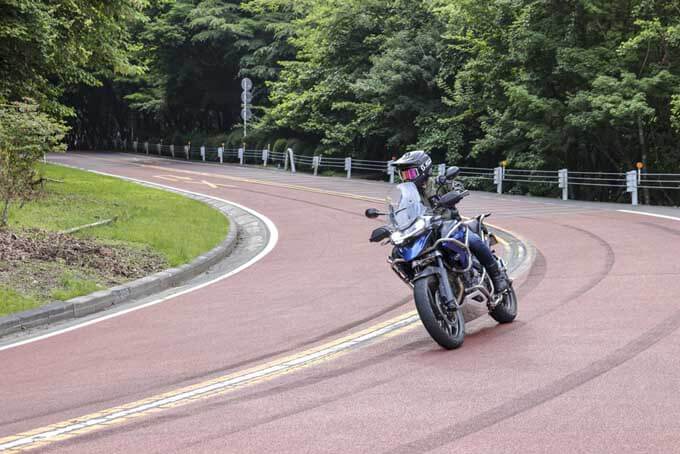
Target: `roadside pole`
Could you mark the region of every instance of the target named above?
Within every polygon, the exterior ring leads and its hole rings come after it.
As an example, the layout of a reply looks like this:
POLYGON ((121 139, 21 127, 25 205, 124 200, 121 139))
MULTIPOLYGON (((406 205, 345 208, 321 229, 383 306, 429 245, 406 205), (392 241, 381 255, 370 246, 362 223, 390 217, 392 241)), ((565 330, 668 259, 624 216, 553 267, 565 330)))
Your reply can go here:
POLYGON ((503 190, 503 167, 498 167, 494 168, 494 184, 496 184, 498 194, 502 194, 503 190))
POLYGON ((562 190, 562 200, 568 200, 568 169, 559 169, 558 172, 558 185, 562 190))
POLYGON ((294 152, 292 148, 288 148, 287 153, 290 157, 290 161, 291 171, 292 173, 296 173, 296 170, 294 158, 294 152))
POLYGON ((633 170, 626 173, 626 191, 631 193, 631 202, 633 206, 638 206, 638 170, 633 170))

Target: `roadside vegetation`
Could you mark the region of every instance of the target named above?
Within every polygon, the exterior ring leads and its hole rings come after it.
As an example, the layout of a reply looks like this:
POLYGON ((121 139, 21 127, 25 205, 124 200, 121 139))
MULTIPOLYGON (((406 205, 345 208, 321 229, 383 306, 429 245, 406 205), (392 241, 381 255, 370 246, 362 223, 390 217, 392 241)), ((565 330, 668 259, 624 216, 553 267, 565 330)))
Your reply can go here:
POLYGON ((45 188, 22 207, 17 206, 9 212, 8 228, 0 229, 0 315, 28 309, 55 300, 65 300, 141 277, 160 270, 185 263, 217 245, 227 235, 228 220, 219 212, 201 203, 181 196, 108 177, 52 165, 40 165, 37 170, 45 188), (71 234, 59 233, 72 228, 113 218, 111 223, 81 230, 71 234))

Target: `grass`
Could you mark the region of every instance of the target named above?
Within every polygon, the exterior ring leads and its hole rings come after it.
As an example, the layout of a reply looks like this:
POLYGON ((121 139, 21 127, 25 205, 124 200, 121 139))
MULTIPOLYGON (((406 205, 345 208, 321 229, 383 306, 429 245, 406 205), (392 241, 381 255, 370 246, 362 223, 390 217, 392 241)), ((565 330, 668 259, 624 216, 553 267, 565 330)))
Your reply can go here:
POLYGON ((12 289, 5 287, 0 287, 0 316, 31 309, 41 305, 41 301, 33 298, 22 295, 12 289))
POLYGON ((90 279, 80 278, 70 271, 68 271, 63 273, 60 279, 60 283, 61 287, 53 289, 51 293, 52 298, 63 301, 79 296, 88 294, 102 289, 103 287, 95 281, 90 279))
MULTIPOLYGON (((44 195, 22 207, 12 206, 8 225, 11 230, 37 229, 51 231, 59 231, 116 217, 112 224, 82 230, 73 235, 95 239, 113 248, 120 247, 133 252, 130 256, 138 263, 138 258, 154 254, 169 267, 184 264, 219 244, 225 237, 229 229, 228 220, 220 212, 200 202, 172 193, 83 171, 47 164, 40 167, 45 177, 64 182, 46 181, 44 195)), ((33 308, 53 300, 66 300, 120 283, 120 276, 110 276, 110 271, 70 267, 55 261, 34 260, 0 264, 0 316, 33 308)))
POLYGON ((163 255, 171 266, 183 264, 214 247, 225 238, 228 228, 227 219, 218 211, 200 202, 175 194, 87 172, 48 164, 43 166, 44 176, 64 183, 46 182, 46 196, 29 203, 20 209, 14 206, 10 213, 9 224, 11 228, 37 228, 53 231, 58 231, 116 217, 116 221, 111 224, 81 231, 77 235, 107 240, 123 241, 127 243, 149 246, 163 255))

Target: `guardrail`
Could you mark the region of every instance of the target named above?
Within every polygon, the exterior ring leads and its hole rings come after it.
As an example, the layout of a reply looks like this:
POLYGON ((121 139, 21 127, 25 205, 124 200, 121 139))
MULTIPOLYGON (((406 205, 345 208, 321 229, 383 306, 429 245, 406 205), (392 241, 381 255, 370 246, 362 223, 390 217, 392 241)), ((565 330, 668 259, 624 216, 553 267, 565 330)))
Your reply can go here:
MULTIPOLYGON (((297 155, 290 147, 284 152, 265 149, 261 150, 237 148, 194 146, 190 143, 180 146, 172 144, 153 144, 135 141, 129 144, 125 140, 114 143, 114 148, 152 155, 164 156, 177 159, 210 161, 215 162, 236 162, 242 165, 251 165, 274 166, 295 172, 299 169, 311 171, 316 176, 320 170, 342 171, 350 179, 353 171, 384 177, 394 184, 396 172, 392 161, 363 160, 350 157, 342 158, 338 157, 297 155)), ((506 185, 523 185, 536 184, 561 189, 561 197, 564 201, 570 198, 570 188, 588 187, 631 193, 631 204, 638 205, 638 190, 680 190, 680 174, 642 172, 638 169, 625 172, 596 172, 574 171, 566 169, 554 170, 528 170, 522 169, 467 167, 461 167, 461 177, 470 179, 493 182, 497 193, 502 194, 506 185)), ((445 172, 446 164, 437 164, 432 172, 436 175, 445 172)))

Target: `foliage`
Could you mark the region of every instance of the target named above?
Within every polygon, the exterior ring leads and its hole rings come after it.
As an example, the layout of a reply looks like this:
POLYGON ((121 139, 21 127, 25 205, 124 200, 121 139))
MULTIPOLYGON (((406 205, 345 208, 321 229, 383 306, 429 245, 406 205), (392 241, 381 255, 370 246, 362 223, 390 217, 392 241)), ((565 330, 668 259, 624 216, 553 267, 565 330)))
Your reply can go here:
POLYGON ((103 2, 96 2, 85 0, 50 1, 44 0, 0 0, 0 99, 17 100, 27 97, 34 98, 48 113, 61 117, 74 114, 74 110, 61 102, 60 97, 67 89, 80 85, 97 85, 100 78, 120 74, 130 75, 139 73, 142 68, 132 62, 129 57, 134 48, 128 28, 130 22, 142 19, 141 11, 146 4, 145 0, 114 0, 103 2))
POLYGON ((0 219, 0 226, 6 226, 8 218, 10 203, 17 201, 24 201, 30 198, 36 191, 37 187, 40 183, 36 163, 49 151, 63 151, 65 148, 62 143, 66 130, 64 125, 38 109, 37 105, 29 100, 0 105, 0 198, 3 207, 0 219))
MULTIPOLYGON (((89 49, 94 39, 83 40, 92 57, 73 59, 78 75, 69 78, 56 70, 54 62, 48 60, 49 78, 31 83, 35 87, 57 87, 94 82, 91 78, 106 74, 103 88, 82 90, 65 100, 74 104, 79 115, 75 127, 86 146, 97 146, 99 137, 189 137, 194 130, 206 135, 229 134, 235 141, 240 122, 239 79, 247 75, 254 83, 252 145, 262 146, 284 136, 309 152, 383 160, 413 148, 424 148, 448 162, 489 167, 507 159, 510 166, 528 168, 578 168, 582 170, 624 170, 638 160, 659 171, 678 170, 680 127, 680 0, 387 0, 155 0, 143 5, 144 18, 139 17, 141 3, 120 0, 112 3, 126 6, 117 14, 102 6, 90 29, 107 36, 114 30, 120 31, 103 51, 89 49), (118 78, 100 56, 108 52, 117 55, 118 78)), ((2 62, 34 49, 38 63, 46 59, 64 27, 49 28, 50 21, 62 21, 66 10, 55 6, 55 19, 45 14, 47 2, 0 0, 22 14, 0 14, 0 28, 10 40, 0 44, 2 62), (28 36, 30 26, 45 32, 44 36, 28 36), (19 21, 21 27, 2 26, 19 21)), ((6 97, 33 93, 0 62, 8 80, 0 91, 6 97)), ((72 0, 77 15, 84 12, 85 1, 72 0)), ((67 39, 66 56, 74 53, 67 39)))

